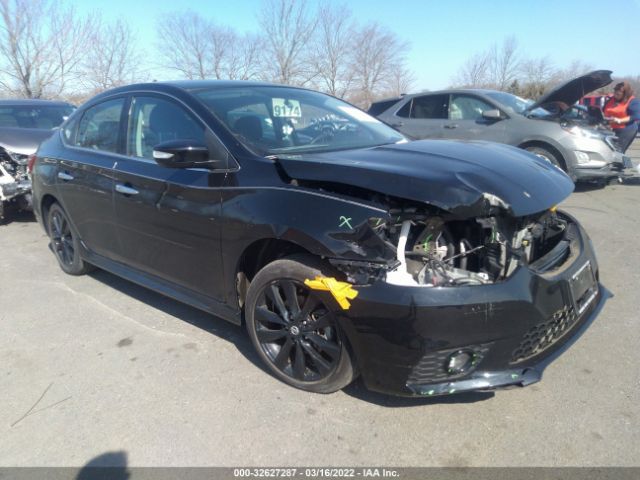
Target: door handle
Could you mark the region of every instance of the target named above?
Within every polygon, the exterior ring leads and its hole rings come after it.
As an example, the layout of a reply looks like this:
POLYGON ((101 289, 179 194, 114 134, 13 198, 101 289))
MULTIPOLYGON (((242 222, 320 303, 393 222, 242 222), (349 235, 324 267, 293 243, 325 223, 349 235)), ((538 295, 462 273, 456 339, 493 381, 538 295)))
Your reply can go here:
POLYGON ((58 172, 57 177, 62 180, 65 181, 69 181, 74 180, 74 177, 71 175, 65 172, 58 172))
POLYGON ((116 184, 115 189, 118 192, 125 195, 136 195, 140 192, 139 191, 129 186, 121 184, 116 184))
POLYGON ((398 122, 396 123, 391 123, 390 125, 393 127, 400 127, 404 126, 404 122, 398 122))
POLYGON ((458 124, 446 124, 445 123, 444 128, 449 129, 454 129, 458 128, 458 124))

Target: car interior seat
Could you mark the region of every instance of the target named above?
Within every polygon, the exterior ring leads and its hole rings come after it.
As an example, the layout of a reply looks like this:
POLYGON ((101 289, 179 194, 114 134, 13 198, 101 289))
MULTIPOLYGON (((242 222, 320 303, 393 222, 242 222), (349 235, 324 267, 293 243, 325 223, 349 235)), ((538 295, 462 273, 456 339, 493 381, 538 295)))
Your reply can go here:
POLYGON ((119 123, 118 121, 107 121, 99 124, 97 132, 93 135, 89 134, 84 142, 84 146, 101 150, 110 151, 117 151, 117 143, 119 123))
POLYGON ((192 118, 187 115, 180 109, 168 103, 161 102, 154 106, 145 125, 143 123, 141 148, 143 157, 151 158, 154 147, 161 143, 172 140, 190 140, 203 141, 204 130, 192 118))
POLYGON ((254 143, 259 143, 262 139, 263 133, 261 118, 255 115, 250 115, 239 118, 234 124, 233 128, 235 132, 244 137, 248 140, 254 143))

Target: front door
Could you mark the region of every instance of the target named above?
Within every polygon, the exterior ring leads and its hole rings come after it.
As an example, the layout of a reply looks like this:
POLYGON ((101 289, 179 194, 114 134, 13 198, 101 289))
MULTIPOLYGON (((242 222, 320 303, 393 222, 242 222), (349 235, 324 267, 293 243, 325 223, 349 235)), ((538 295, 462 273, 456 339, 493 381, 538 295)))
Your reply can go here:
POLYGON ((219 301, 223 296, 222 271, 220 243, 221 187, 225 179, 225 172, 198 168, 175 169, 160 166, 153 159, 153 146, 171 140, 191 140, 203 144, 211 141, 205 126, 181 104, 168 97, 150 95, 133 97, 126 144, 127 159, 118 162, 115 174, 114 201, 122 256, 128 265, 219 301))
POLYGON ((482 140, 498 142, 505 142, 505 123, 499 119, 488 119, 483 116, 483 112, 496 109, 496 107, 488 103, 475 95, 463 94, 452 94, 449 106, 449 119, 443 126, 442 138, 451 139, 482 140))

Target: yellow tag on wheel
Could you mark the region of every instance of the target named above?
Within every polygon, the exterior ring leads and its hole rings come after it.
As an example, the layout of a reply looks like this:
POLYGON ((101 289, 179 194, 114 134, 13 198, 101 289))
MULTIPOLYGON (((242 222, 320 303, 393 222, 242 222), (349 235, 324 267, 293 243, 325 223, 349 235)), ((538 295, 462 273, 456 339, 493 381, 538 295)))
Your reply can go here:
POLYGON ((329 291, 333 296, 343 310, 348 310, 351 305, 349 301, 355 299, 359 293, 352 287, 352 285, 346 282, 339 281, 332 277, 316 277, 315 280, 306 279, 304 282, 306 286, 314 290, 325 291, 329 291))

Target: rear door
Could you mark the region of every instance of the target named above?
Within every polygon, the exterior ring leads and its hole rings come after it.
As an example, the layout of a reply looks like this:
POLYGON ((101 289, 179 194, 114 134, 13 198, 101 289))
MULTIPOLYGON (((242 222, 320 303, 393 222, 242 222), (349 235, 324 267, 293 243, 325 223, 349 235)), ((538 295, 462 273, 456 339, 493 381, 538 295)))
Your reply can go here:
MULTIPOLYGON (((117 163, 114 200, 122 256, 128 265, 188 289, 216 299, 222 299, 222 275, 220 241, 221 188, 225 180, 226 171, 214 171, 202 168, 188 168, 178 169, 162 167, 153 160, 153 146, 171 140, 191 140, 209 145, 217 140, 204 124, 181 103, 167 96, 150 94, 132 96, 126 144, 126 158, 117 163)), ((220 151, 220 145, 209 147, 210 151, 220 151)))
POLYGON ((505 142, 505 119, 488 119, 483 117, 483 111, 498 109, 495 106, 474 95, 466 94, 452 94, 450 98, 449 107, 449 116, 448 121, 444 123, 443 128, 442 138, 451 139, 486 140, 486 141, 505 142))
POLYGON ((390 124, 405 134, 414 139, 439 138, 443 137, 443 128, 447 120, 449 95, 445 94, 434 94, 414 97, 398 110, 393 121, 389 121, 390 124))
POLYGON ((115 213, 113 207, 113 168, 120 158, 121 123, 124 115, 125 97, 121 96, 106 100, 87 109, 77 121, 72 123, 63 130, 63 140, 66 146, 64 158, 58 161, 57 188, 62 205, 82 240, 90 250, 108 258, 115 258, 117 247, 117 238, 115 226, 115 213))

